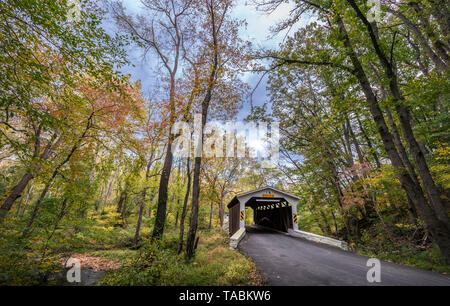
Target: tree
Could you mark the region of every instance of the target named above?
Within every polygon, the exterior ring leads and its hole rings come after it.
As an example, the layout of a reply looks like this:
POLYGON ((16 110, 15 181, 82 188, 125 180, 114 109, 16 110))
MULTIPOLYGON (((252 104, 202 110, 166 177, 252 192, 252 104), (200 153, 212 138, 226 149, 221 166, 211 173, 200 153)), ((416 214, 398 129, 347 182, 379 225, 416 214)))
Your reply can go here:
POLYGON ((144 47, 145 51, 151 50, 155 52, 163 67, 168 76, 168 91, 169 95, 167 104, 168 116, 166 123, 167 143, 163 167, 160 178, 156 219, 152 236, 155 238, 161 238, 163 234, 166 215, 168 188, 173 159, 172 146, 174 139, 171 129, 177 117, 177 96, 176 91, 178 70, 181 65, 183 45, 187 44, 186 41, 190 35, 189 33, 192 28, 189 19, 192 12, 192 0, 167 0, 149 1, 143 0, 142 3, 148 13, 148 17, 136 16, 134 17, 127 15, 124 6, 119 2, 113 2, 110 6, 119 26, 128 33, 132 35, 139 45, 144 47))
POLYGON ((28 167, 27 171, 16 185, 4 196, 0 211, 0 223, 27 186, 40 171, 43 163, 50 158, 61 141, 58 133, 51 134, 46 131, 62 129, 64 116, 56 117, 54 111, 59 107, 53 103, 61 105, 66 102, 78 100, 75 89, 79 80, 93 75, 109 79, 114 78, 120 82, 120 76, 114 72, 113 67, 124 62, 121 50, 123 43, 108 36, 99 26, 101 20, 94 2, 82 1, 81 18, 75 24, 67 21, 69 7, 66 1, 42 1, 37 4, 33 4, 26 1, 7 1, 0 4, 1 17, 0 21, 2 45, 1 67, 3 76, 0 94, 2 98, 0 118, 1 122, 1 137, 11 149, 16 152, 28 167), (30 140, 34 143, 30 147, 30 140))
MULTIPOLYGON (((441 199, 439 189, 434 182, 424 157, 423 150, 414 135, 411 124, 412 118, 410 110, 405 106, 406 100, 402 95, 398 80, 399 74, 393 64, 395 57, 397 32, 389 33, 390 29, 383 31, 373 23, 369 23, 355 1, 299 1, 292 18, 281 24, 279 30, 292 26, 306 10, 315 13, 317 17, 323 21, 325 25, 311 24, 303 30, 307 37, 295 37, 300 42, 295 42, 299 49, 287 49, 276 54, 269 54, 265 57, 273 58, 274 62, 270 69, 276 69, 285 65, 306 65, 312 67, 329 67, 349 75, 345 78, 351 82, 353 77, 362 92, 386 152, 397 172, 399 180, 408 198, 420 214, 432 236, 435 242, 439 245, 444 256, 448 259, 448 216, 441 199), (403 153, 401 141, 396 141, 386 122, 379 98, 374 90, 379 83, 373 81, 374 66, 376 72, 379 66, 384 72, 381 88, 387 83, 389 87, 389 99, 397 114, 407 143, 415 162, 421 179, 430 201, 426 198, 421 185, 414 179, 415 173, 406 161, 403 153), (374 64, 372 55, 376 56, 380 62, 374 64), (373 47, 362 44, 368 40, 373 47), (355 22, 355 13, 357 18, 362 24, 355 22), (390 57, 388 57, 385 50, 390 50, 390 57), (392 43, 383 40, 393 39, 392 43)), ((261 4, 270 11, 279 1, 269 1, 261 4)), ((405 54, 400 54, 400 61, 405 59, 405 54)), ((415 77, 407 71, 409 79, 415 77)), ((350 134, 346 134, 347 143, 350 138, 350 134)), ((347 146, 347 152, 351 147, 347 146)))
MULTIPOLYGON (((209 107, 214 98, 217 87, 222 88, 232 88, 232 86, 223 86, 223 80, 230 78, 231 84, 235 84, 230 76, 236 68, 246 65, 239 61, 237 52, 244 50, 246 45, 237 37, 237 30, 241 23, 234 20, 229 17, 229 11, 233 2, 225 0, 221 1, 211 0, 199 1, 197 5, 198 11, 204 15, 199 18, 203 25, 204 31, 200 33, 200 42, 206 47, 200 57, 205 57, 205 66, 204 95, 201 105, 201 129, 194 145, 195 155, 194 161, 193 178, 191 212, 189 230, 187 237, 187 241, 185 258, 188 262, 194 255, 194 250, 198 221, 199 200, 200 192, 200 173, 202 161, 202 146, 204 137, 203 133, 207 120, 209 107), (222 86, 218 85, 222 82, 222 86)), ((233 105, 234 99, 219 101, 225 105, 233 105)))

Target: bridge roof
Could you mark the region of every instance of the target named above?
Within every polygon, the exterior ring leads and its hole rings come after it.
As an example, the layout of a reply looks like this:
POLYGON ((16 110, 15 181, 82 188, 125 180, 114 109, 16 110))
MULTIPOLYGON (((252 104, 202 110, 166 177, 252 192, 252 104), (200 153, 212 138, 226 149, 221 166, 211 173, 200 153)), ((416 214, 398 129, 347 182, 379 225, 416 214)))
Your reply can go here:
POLYGON ((255 190, 239 194, 236 195, 230 202, 227 206, 229 208, 237 204, 242 200, 246 201, 246 202, 250 199, 254 197, 266 197, 263 195, 273 195, 273 199, 280 198, 284 198, 289 201, 289 200, 297 202, 300 198, 290 193, 280 190, 276 189, 272 187, 267 186, 262 188, 255 190))

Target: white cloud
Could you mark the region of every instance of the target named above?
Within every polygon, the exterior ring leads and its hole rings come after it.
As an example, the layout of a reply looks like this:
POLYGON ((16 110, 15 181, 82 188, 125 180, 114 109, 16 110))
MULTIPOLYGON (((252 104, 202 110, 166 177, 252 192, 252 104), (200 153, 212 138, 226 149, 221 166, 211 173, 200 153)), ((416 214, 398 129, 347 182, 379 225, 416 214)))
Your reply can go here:
POLYGON ((237 6, 233 8, 233 16, 239 19, 245 19, 247 22, 247 28, 241 30, 240 34, 243 39, 249 40, 263 47, 273 48, 283 41, 287 31, 283 31, 274 36, 270 29, 275 26, 280 22, 286 19, 295 5, 292 3, 282 3, 273 13, 269 14, 257 10, 255 6, 250 4, 246 4, 246 1, 241 1, 237 6))

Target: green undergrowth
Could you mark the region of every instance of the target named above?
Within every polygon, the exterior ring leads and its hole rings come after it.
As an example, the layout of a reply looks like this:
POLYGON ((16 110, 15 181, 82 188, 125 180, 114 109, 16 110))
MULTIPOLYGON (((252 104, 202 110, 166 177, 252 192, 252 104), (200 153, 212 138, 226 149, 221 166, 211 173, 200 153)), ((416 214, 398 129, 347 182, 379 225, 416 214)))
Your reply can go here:
POLYGON ((187 264, 183 257, 183 252, 180 256, 176 254, 177 240, 177 234, 168 234, 163 241, 151 243, 147 241, 131 260, 127 262, 118 270, 109 273, 99 285, 160 285, 165 286, 188 285, 193 286, 236 285, 262 285, 262 280, 256 270, 255 264, 241 254, 228 248, 226 234, 213 232, 202 232, 195 258, 187 264))
POLYGON ((434 243, 431 247, 425 250, 418 250, 417 248, 405 245, 396 249, 379 251, 376 253, 367 249, 361 248, 357 249, 357 253, 365 256, 377 258, 383 260, 414 267, 446 274, 450 274, 450 266, 446 264, 442 255, 438 247, 434 243))

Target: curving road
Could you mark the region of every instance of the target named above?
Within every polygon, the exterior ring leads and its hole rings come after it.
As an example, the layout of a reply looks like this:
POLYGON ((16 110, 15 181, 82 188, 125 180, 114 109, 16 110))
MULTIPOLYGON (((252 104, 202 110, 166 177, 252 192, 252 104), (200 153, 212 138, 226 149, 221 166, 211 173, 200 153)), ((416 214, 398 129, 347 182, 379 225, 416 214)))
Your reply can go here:
POLYGON ((433 286, 450 286, 450 277, 442 274, 381 261, 381 283, 369 283, 365 277, 370 267, 366 266, 368 258, 330 246, 317 243, 285 235, 265 229, 260 229, 248 226, 246 235, 239 245, 239 251, 252 259, 267 281, 268 285, 280 285, 284 286, 303 285, 348 285, 352 286, 379 285, 401 285, 416 286, 420 285, 433 286))

